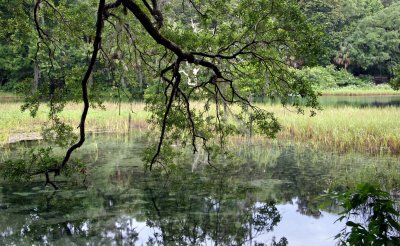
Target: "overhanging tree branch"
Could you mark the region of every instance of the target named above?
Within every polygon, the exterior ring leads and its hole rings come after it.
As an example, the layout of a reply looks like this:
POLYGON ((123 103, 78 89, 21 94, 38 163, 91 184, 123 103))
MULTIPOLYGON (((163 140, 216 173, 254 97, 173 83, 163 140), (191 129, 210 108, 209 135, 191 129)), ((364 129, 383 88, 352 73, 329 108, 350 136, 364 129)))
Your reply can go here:
POLYGON ((97 59, 98 52, 100 48, 103 24, 103 15, 105 7, 105 0, 100 0, 99 2, 97 14, 96 31, 95 37, 93 45, 93 51, 91 57, 91 59, 85 74, 81 82, 82 98, 84 105, 83 111, 81 117, 79 128, 80 128, 80 138, 78 142, 73 145, 68 149, 64 158, 60 166, 56 169, 55 174, 59 175, 61 170, 63 169, 69 160, 71 155, 73 151, 82 146, 85 140, 85 123, 89 108, 88 90, 87 85, 89 79, 94 67, 95 63, 97 59))
POLYGON ((179 71, 180 64, 181 60, 178 60, 174 65, 174 75, 173 80, 175 80, 173 84, 172 90, 166 107, 166 111, 165 111, 161 128, 160 138, 158 143, 156 152, 150 164, 150 172, 152 168, 152 167, 160 153, 166 131, 168 116, 171 109, 174 98, 176 96, 180 82, 181 82, 181 77, 179 71))
MULTIPOLYGON (((131 0, 121 0, 123 6, 129 10, 138 20, 149 35, 158 43, 175 54, 176 60, 174 64, 167 67, 161 71, 160 77, 168 83, 164 90, 164 94, 166 102, 166 106, 163 118, 161 124, 161 132, 155 155, 153 157, 150 164, 150 170, 160 154, 167 126, 167 121, 174 99, 178 94, 182 94, 185 102, 190 131, 192 135, 192 144, 195 152, 196 151, 195 140, 198 137, 206 141, 205 137, 200 137, 196 132, 194 121, 189 106, 189 98, 179 87, 181 80, 179 69, 179 64, 183 61, 200 66, 212 70, 213 74, 210 80, 205 83, 201 83, 204 87, 208 84, 214 87, 215 93, 211 92, 215 97, 217 105, 219 96, 224 102, 235 103, 242 103, 254 110, 259 111, 257 107, 254 106, 236 90, 233 84, 233 80, 224 77, 216 59, 234 60, 243 55, 256 56, 263 60, 263 57, 252 51, 246 51, 253 46, 258 44, 265 45, 271 43, 264 41, 256 41, 255 38, 245 44, 234 53, 227 55, 220 53, 214 54, 210 54, 199 52, 186 52, 178 45, 161 34, 158 27, 154 25, 146 13, 142 10, 138 4, 131 0), (227 97, 219 85, 226 82, 230 91, 230 98, 227 97), (172 80, 169 79, 164 76, 167 71, 172 71, 172 80), (167 92, 172 85, 171 94, 168 96, 167 92)), ((233 41, 227 48, 219 50, 222 52, 237 43, 241 43, 233 41)), ((153 0, 153 8, 146 4, 147 10, 151 10, 157 7, 153 0)), ((194 91, 195 87, 189 92, 188 96, 194 91)), ((217 109, 217 119, 219 119, 219 112, 217 109)), ((207 91, 211 90, 203 88, 207 91)), ((218 130, 223 131, 222 128, 218 130)))
MULTIPOLYGON (((111 3, 105 4, 105 0, 100 0, 97 14, 96 33, 89 65, 81 82, 82 98, 84 106, 79 125, 80 130, 79 141, 68 149, 62 163, 47 172, 54 172, 57 176, 65 166, 70 158, 73 151, 82 146, 85 140, 85 123, 89 107, 87 84, 97 59, 101 41, 103 23, 109 16, 113 16, 121 23, 125 21, 124 15, 119 16, 117 11, 111 12, 113 8, 123 7, 125 16, 130 12, 144 29, 139 28, 138 32, 141 36, 144 33, 166 50, 160 60, 156 58, 156 66, 152 65, 155 56, 160 55, 157 51, 157 47, 146 47, 148 43, 141 44, 140 36, 136 37, 133 33, 137 30, 131 30, 129 24, 124 23, 123 28, 128 34, 129 45, 133 47, 134 51, 139 53, 142 62, 150 68, 160 79, 160 83, 164 83, 164 90, 165 104, 161 103, 161 113, 155 117, 160 127, 160 137, 156 148, 156 152, 150 163, 150 169, 161 153, 162 146, 167 135, 167 130, 176 128, 183 129, 191 135, 193 150, 197 152, 196 140, 201 139, 205 149, 209 149, 206 144, 209 137, 204 129, 216 131, 221 136, 225 136, 223 130, 227 129, 223 124, 226 118, 221 118, 222 115, 226 116, 227 112, 232 112, 225 108, 230 104, 240 104, 244 108, 249 109, 260 115, 264 114, 264 119, 273 119, 251 103, 242 93, 234 80, 240 71, 236 64, 250 59, 255 60, 261 66, 268 66, 269 55, 274 53, 268 51, 275 48, 277 52, 281 52, 276 44, 281 44, 280 48, 289 47, 285 36, 275 36, 264 35, 265 30, 270 30, 269 26, 260 27, 261 20, 267 18, 263 16, 251 26, 242 26, 242 33, 223 44, 205 43, 201 51, 195 48, 188 50, 185 45, 165 34, 160 29, 163 21, 161 12, 160 3, 155 0, 117 0, 111 3), (198 120, 197 116, 202 117, 206 109, 198 114, 196 109, 191 109, 190 101, 198 97, 192 92, 196 92, 216 103, 216 110, 215 115, 217 122, 208 127, 198 120), (188 68, 193 65, 197 65, 196 70, 202 68, 200 77, 198 81, 196 72, 196 84, 183 83, 179 69, 185 63, 188 68), (178 125, 168 118, 172 111, 176 109, 183 115, 189 119, 186 123, 178 125), (221 101, 224 107, 223 114, 221 110, 221 101), (168 57, 168 61, 162 60, 168 57)), ((41 29, 35 15, 36 27, 40 37, 47 34, 41 29)), ((199 11, 199 7, 190 2, 200 16, 205 18, 199 11)), ((107 57, 105 48, 102 53, 107 57)), ((109 23, 113 25, 111 18, 109 23)))

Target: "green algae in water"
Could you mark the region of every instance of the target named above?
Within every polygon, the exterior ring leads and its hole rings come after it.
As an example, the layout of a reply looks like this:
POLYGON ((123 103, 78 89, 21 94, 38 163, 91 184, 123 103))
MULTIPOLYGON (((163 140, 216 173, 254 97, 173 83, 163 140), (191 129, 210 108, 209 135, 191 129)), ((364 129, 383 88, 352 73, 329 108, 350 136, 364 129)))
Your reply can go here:
POLYGON ((158 173, 145 173, 136 157, 132 161, 132 152, 139 153, 144 145, 140 143, 126 143, 110 137, 103 139, 99 136, 94 140, 99 142, 98 149, 84 148, 77 154, 87 161, 88 175, 85 184, 78 183, 74 185, 64 181, 61 185, 62 190, 40 189, 42 183, 11 184, 3 181, 0 185, 0 244, 29 244, 114 244, 188 244, 192 243, 229 245, 234 244, 249 244, 249 239, 253 242, 270 244, 273 236, 278 239, 285 237, 294 244, 298 243, 306 245, 335 245, 333 238, 343 225, 333 223, 338 217, 339 208, 331 203, 326 204, 317 199, 329 188, 349 186, 356 182, 364 180, 376 180, 390 188, 395 188, 398 184, 399 169, 397 159, 384 157, 374 158, 354 154, 345 156, 332 153, 325 153, 289 145, 271 146, 254 146, 241 152, 235 160, 226 160, 218 171, 205 165, 192 169, 191 163, 182 163, 181 167, 166 175, 158 173), (375 170, 381 163, 391 170, 375 170))

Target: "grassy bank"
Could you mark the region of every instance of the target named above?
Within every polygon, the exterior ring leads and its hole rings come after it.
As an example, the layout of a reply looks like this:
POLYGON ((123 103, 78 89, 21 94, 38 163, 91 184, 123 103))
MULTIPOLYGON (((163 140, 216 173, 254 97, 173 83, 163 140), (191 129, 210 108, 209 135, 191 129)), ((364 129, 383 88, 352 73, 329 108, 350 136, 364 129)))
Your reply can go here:
POLYGON ((0 90, 0 97, 17 97, 20 95, 11 92, 7 92, 3 91, 0 90))
MULTIPOLYGON (((307 144, 314 147, 343 152, 357 152, 374 154, 383 154, 388 153, 396 155, 400 155, 400 126, 398 122, 400 115, 400 109, 395 107, 377 108, 354 108, 350 107, 338 108, 327 108, 319 112, 314 118, 306 115, 299 115, 277 105, 275 106, 263 106, 268 110, 274 112, 279 119, 283 127, 282 131, 277 136, 278 140, 287 140, 307 144)), ((141 131, 148 130, 146 120, 148 113, 144 111, 144 104, 122 104, 120 115, 118 104, 105 103, 107 110, 95 109, 90 109, 87 121, 87 129, 91 132, 111 132, 124 133, 128 132, 129 128, 141 131), (131 120, 129 126, 129 114, 131 114, 131 120)), ((29 136, 28 133, 38 133, 46 122, 47 112, 46 106, 40 109, 36 118, 31 118, 28 112, 20 113, 20 104, 15 103, 0 104, 0 143, 17 140, 21 138, 37 137, 37 135, 29 136)), ((67 105, 61 116, 70 124, 77 126, 80 119, 81 105, 67 105)), ((261 140, 266 140, 261 136, 255 137, 261 140)))
MULTIPOLYGON (((144 110, 144 104, 122 104, 120 109, 117 104, 109 103, 105 103, 106 111, 99 108, 90 109, 86 122, 88 132, 109 132, 124 133, 129 131, 129 113, 131 116, 130 128, 138 130, 147 130, 147 125, 145 120, 148 114, 144 110)), ((41 129, 47 123, 48 107, 41 106, 35 118, 32 118, 28 112, 20 112, 21 103, 4 103, 0 105, 0 145, 9 142, 14 142, 20 139, 32 139, 39 138, 41 129)), ((78 126, 82 108, 82 105, 74 104, 69 104, 60 115, 62 119, 73 126, 78 126)))
POLYGON ((273 109, 283 125, 283 129, 278 135, 278 139, 291 140, 297 142, 301 142, 315 147, 344 152, 354 151, 363 153, 380 154, 388 153, 397 155, 400 154, 400 127, 397 121, 400 116, 400 109, 394 107, 380 108, 359 108, 346 107, 342 108, 327 108, 320 112, 314 117, 309 117, 286 112, 282 110, 273 109))

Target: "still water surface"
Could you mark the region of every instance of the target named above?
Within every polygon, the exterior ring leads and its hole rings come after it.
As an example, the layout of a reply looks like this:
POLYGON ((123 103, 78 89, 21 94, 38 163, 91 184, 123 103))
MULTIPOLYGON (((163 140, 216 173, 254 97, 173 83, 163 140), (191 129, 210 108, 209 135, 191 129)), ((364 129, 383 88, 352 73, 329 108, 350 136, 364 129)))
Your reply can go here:
POLYGON ((323 106, 328 106, 343 107, 347 106, 356 107, 400 107, 400 95, 378 95, 376 96, 321 96, 319 99, 320 104, 323 106))
MULTIPOLYGON (((400 107, 400 95, 389 95, 357 96, 337 96, 333 95, 329 96, 323 96, 319 97, 319 101, 322 107, 328 107, 326 106, 343 107, 348 106, 355 107, 400 107)), ((23 101, 22 97, 0 97, 0 103, 10 103, 21 102, 23 101)), ((255 101, 263 102, 269 104, 276 104, 280 102, 277 100, 272 101, 270 100, 266 100, 258 99, 255 101)))
MULTIPOLYGON (((202 157, 186 158, 167 175, 159 171, 145 172, 139 157, 144 145, 141 140, 115 136, 94 136, 77 155, 88 163, 88 175, 83 186, 81 178, 76 179, 76 183, 58 180, 61 191, 54 191, 49 188, 44 189, 42 180, 28 184, 0 182, 0 245, 164 245, 270 245, 273 239, 278 242, 284 236, 291 245, 335 245, 334 236, 344 227, 343 223, 334 223, 340 210, 335 204, 317 198, 334 182, 338 188, 354 175, 345 176, 352 168, 345 164, 350 161, 355 169, 363 173, 362 167, 375 161, 368 158, 347 159, 336 154, 316 152, 291 145, 258 146, 238 149, 233 157, 221 157, 215 168, 202 164, 202 157)), ((3 151, 3 159, 19 154, 23 146, 13 144, 3 151)))
MULTIPOLYGON (((370 95, 362 96, 345 96, 329 95, 319 96, 318 101, 322 107, 361 107, 359 108, 368 107, 400 107, 400 95, 376 95, 368 96, 370 95)), ((280 104, 279 100, 267 100, 257 99, 256 102, 262 102, 268 104, 280 104)))

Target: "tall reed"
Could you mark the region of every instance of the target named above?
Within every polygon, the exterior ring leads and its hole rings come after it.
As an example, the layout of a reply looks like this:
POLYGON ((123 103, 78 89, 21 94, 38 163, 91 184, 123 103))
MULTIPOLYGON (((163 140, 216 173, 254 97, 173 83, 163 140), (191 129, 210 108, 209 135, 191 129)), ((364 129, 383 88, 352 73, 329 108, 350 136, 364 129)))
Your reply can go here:
MULTIPOLYGON (((336 108, 330 107, 318 112, 316 116, 312 117, 295 113, 294 111, 277 105, 257 105, 275 113, 283 127, 277 136, 277 141, 290 141, 303 143, 310 146, 343 152, 353 151, 372 154, 387 154, 400 155, 400 126, 398 122, 400 118, 400 108, 393 107, 379 108, 354 108, 350 107, 336 108)), ((89 132, 109 132, 126 133, 130 129, 144 131, 148 129, 147 119, 150 114, 144 110, 144 103, 122 103, 120 113, 118 104, 110 103, 105 103, 106 111, 98 108, 90 109, 87 121, 87 128, 89 132), (129 114, 131 119, 129 122, 129 114)), ((20 103, 2 103, 0 107, 0 143, 4 143, 14 136, 29 133, 38 133, 45 124, 48 112, 48 107, 41 107, 36 117, 32 119, 28 112, 20 113, 20 103)), ((73 126, 78 127, 81 110, 81 105, 75 104, 69 104, 62 113, 61 117, 73 126)), ((269 141, 265 137, 255 135, 253 141, 269 141)), ((234 137, 231 141, 244 141, 243 137, 234 137)), ((200 107, 200 102, 193 107, 200 107)))

